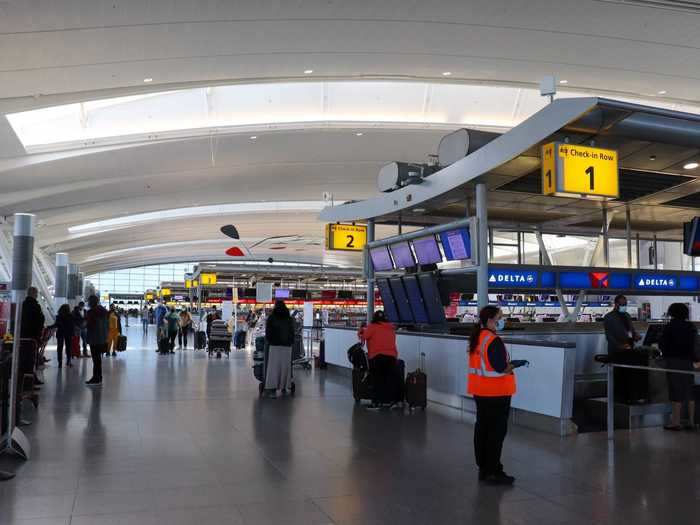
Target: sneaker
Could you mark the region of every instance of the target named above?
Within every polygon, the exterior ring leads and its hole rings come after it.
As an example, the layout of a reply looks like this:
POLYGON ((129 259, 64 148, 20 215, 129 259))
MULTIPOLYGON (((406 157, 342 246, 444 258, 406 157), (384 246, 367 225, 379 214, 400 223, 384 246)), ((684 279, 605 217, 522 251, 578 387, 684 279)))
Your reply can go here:
POLYGON ((101 386, 102 384, 102 380, 100 379, 93 378, 86 382, 87 387, 88 386, 101 386))
POLYGON ((116 352, 112 352, 112 357, 116 357, 117 353, 116 355, 116 352))
POLYGON ((382 406, 379 404, 372 403, 365 408, 368 410, 377 411, 382 409, 382 406))
POLYGON ((516 479, 512 476, 508 476, 505 472, 501 472, 496 474, 492 474, 485 477, 484 482, 490 485, 512 485, 516 479))

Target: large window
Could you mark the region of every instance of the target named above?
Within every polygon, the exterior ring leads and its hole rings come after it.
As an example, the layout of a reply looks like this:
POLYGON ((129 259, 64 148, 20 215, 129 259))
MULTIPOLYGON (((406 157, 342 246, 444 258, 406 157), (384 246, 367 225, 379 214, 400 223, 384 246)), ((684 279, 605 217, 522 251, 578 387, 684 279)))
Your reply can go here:
POLYGON ((102 294, 111 293, 142 293, 147 289, 157 288, 162 281, 183 281, 185 273, 192 272, 195 264, 165 264, 161 265, 144 266, 114 271, 109 271, 91 275, 86 277, 102 294))

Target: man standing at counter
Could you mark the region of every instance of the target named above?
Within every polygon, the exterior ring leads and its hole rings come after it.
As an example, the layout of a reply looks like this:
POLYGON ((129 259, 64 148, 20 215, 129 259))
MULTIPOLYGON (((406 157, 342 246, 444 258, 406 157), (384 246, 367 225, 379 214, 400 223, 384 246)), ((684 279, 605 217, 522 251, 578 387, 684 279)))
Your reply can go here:
MULTIPOLYGON (((639 335, 635 330, 630 316, 627 312, 627 298, 623 295, 617 295, 614 300, 613 310, 606 314, 604 318, 604 326, 606 338, 608 345, 608 354, 613 363, 640 366, 644 366, 648 364, 645 354, 634 350, 634 343, 641 339, 639 335)), ((615 397, 620 401, 630 404, 644 402, 646 395, 646 373, 640 370, 626 369, 616 369, 614 377, 615 391, 615 397)))

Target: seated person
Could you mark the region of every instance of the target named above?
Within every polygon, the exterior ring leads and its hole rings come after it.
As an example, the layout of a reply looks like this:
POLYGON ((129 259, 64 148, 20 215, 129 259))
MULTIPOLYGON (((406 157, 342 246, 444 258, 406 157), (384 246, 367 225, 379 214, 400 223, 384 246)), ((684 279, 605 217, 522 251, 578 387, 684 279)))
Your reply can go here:
POLYGON ((387 320, 383 311, 379 310, 374 313, 371 324, 361 327, 358 333, 360 340, 367 345, 369 364, 369 379, 372 386, 372 403, 368 409, 380 409, 383 404, 394 403, 397 399, 400 386, 397 382, 396 370, 398 355, 396 341, 395 327, 387 320))

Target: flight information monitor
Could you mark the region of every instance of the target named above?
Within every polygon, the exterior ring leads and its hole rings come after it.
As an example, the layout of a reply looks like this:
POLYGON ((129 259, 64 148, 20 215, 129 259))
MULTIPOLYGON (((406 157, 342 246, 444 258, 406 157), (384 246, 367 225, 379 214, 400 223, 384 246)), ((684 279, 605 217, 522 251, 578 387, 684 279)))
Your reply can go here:
POLYGON ((389 281, 394 298, 399 319, 401 323, 413 323, 414 320, 406 292, 400 277, 390 278, 389 281))
POLYGON ((443 261, 435 236, 431 235, 431 236, 419 238, 412 241, 413 246, 416 257, 419 264, 424 265, 435 264, 443 261))
POLYGON ((696 256, 700 255, 700 217, 696 217, 691 221, 683 224, 683 252, 687 255, 692 256, 696 256))
POLYGON ((439 233, 445 256, 448 260, 462 260, 471 259, 471 243, 469 231, 467 228, 460 228, 458 229, 439 233))
POLYGON ((446 324, 445 312, 440 297, 440 293, 438 289, 436 276, 431 273, 422 273, 418 275, 418 280, 430 324, 446 324))
POLYGON ((290 290, 288 289, 277 289, 274 291, 274 295, 275 299, 286 299, 290 298, 290 290))
POLYGON ((399 317, 389 283, 388 279, 377 279, 377 285, 383 304, 384 313, 389 321, 395 323, 399 323, 399 317))
POLYGON ((395 266, 398 268, 408 268, 416 266, 416 264, 408 242, 402 242, 390 245, 390 250, 394 260, 395 266))
POLYGON ((416 275, 408 275, 403 277, 403 281, 415 322, 421 324, 428 324, 430 323, 416 275))
POLYGON ((394 269, 393 263, 387 247, 385 246, 379 246, 381 247, 374 248, 370 250, 370 254, 375 271, 389 271, 394 269))

